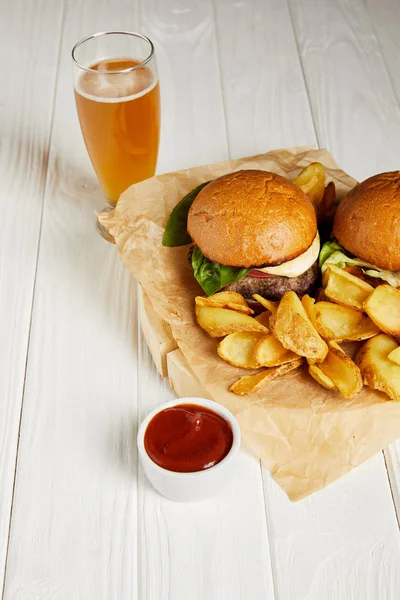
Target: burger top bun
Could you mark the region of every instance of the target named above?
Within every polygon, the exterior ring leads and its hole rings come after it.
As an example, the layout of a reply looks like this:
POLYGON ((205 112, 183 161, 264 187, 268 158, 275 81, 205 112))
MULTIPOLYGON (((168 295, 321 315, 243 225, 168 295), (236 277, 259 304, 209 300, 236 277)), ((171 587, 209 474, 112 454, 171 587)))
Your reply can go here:
POLYGON ((194 242, 208 259, 226 266, 243 267, 259 267, 277 265, 297 257, 308 249, 314 240, 317 230, 316 215, 312 204, 302 190, 288 180, 276 174, 260 170, 242 170, 218 178, 203 188, 194 201, 188 215, 188 231, 194 242))
POLYGON ((355 186, 342 201, 339 205, 334 220, 333 233, 343 247, 348 251, 359 258, 383 269, 394 271, 400 270, 400 170, 376 175, 355 186))

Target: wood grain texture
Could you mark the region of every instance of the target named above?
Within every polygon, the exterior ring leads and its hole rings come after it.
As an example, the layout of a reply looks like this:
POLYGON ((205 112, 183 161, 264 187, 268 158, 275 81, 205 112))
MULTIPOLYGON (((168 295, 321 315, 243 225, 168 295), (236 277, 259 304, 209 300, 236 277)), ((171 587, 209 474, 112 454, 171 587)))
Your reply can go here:
POLYGON ((397 149, 400 138, 400 110, 378 44, 372 22, 363 0, 332 2, 328 0, 309 0, 305 3, 300 0, 288 0, 293 20, 320 145, 329 149, 343 169, 359 180, 380 172, 398 169, 397 149))
POLYGON ((0 10, 0 34, 7 67, 0 71, 1 98, 0 103, 0 209, 3 215, 0 242, 0 333, 2 358, 0 364, 0 588, 2 590, 7 544, 23 390, 37 255, 51 125, 54 87, 57 69, 62 8, 62 2, 44 9, 46 3, 41 0, 33 0, 27 4, 21 0, 11 3, 2 3, 0 10), (48 30, 53 30, 53 36, 45 35, 48 30))
POLYGON ((366 0, 366 6, 368 7, 370 17, 380 50, 382 54, 388 74, 395 91, 398 102, 400 102, 400 74, 398 58, 400 50, 400 40, 399 36, 400 22, 400 3, 396 0, 366 0))
POLYGON ((161 143, 157 171, 161 173, 224 160, 228 158, 227 154, 224 111, 221 96, 212 5, 210 0, 195 1, 191 0, 141 0, 141 27, 153 41, 155 45, 160 77, 162 104, 161 143))
POLYGON ((137 598, 136 440, 136 286, 120 262, 114 246, 108 244, 96 233, 94 207, 102 208, 103 198, 92 172, 80 132, 73 99, 70 54, 73 43, 89 31, 118 27, 134 28, 136 20, 133 3, 103 1, 94 3, 68 2, 61 48, 62 57, 57 84, 54 120, 33 315, 12 522, 4 598, 9 599, 55 598, 64 600, 96 598, 100 600, 137 598))
POLYGON ((386 474, 379 454, 324 490, 296 504, 291 503, 269 475, 265 472, 265 486, 268 491, 269 523, 274 542, 274 567, 277 597, 281 600, 334 600, 348 598, 368 600, 396 600, 400 583, 400 543, 397 523, 386 474))
POLYGON ((227 0, 215 0, 217 37, 220 54, 221 74, 227 119, 228 140, 231 158, 262 153, 275 148, 316 144, 316 140, 310 108, 288 9, 285 3, 280 0, 245 0, 234 2, 227 0))
MULTIPOLYGON (((399 580, 398 560, 399 534, 382 454, 335 484, 297 504, 291 504, 268 473, 264 472, 265 499, 276 595, 279 600, 335 600, 339 598, 383 598, 392 600, 399 580)), ((308 89, 311 94, 313 117, 321 144, 334 152, 337 159, 344 156, 352 137, 361 134, 338 127, 338 122, 347 118, 347 107, 342 109, 341 95, 367 96, 371 93, 369 78, 364 79, 358 93, 355 86, 360 85, 360 76, 352 82, 352 74, 337 54, 341 39, 349 55, 348 66, 352 68, 362 44, 348 33, 348 28, 355 25, 342 24, 338 3, 297 2, 290 13, 283 4, 257 2, 217 3, 218 26, 231 43, 224 41, 231 50, 222 54, 221 73, 233 73, 241 60, 242 48, 238 31, 251 40, 251 48, 266 47, 269 36, 274 40, 273 57, 284 57, 299 88, 297 94, 291 95, 287 77, 274 74, 274 86, 264 87, 262 107, 277 106, 278 125, 274 131, 275 146, 282 147, 305 136, 308 143, 315 141, 311 119, 304 118, 309 112, 296 98, 304 98, 308 89), (302 55, 303 65, 288 49, 297 47, 291 22, 292 13, 302 55), (331 79, 339 69, 344 83, 335 97, 331 79), (340 15, 332 15, 332 4, 337 7, 340 15), (274 19, 268 19, 272 5, 275 9, 274 19), (285 105, 285 112, 279 110, 279 105, 285 105), (302 67, 307 78, 302 80, 302 67), (286 128, 281 125, 286 118, 286 128)), ((261 89, 259 61, 266 61, 266 51, 257 60, 246 60, 245 80, 255 82, 245 93, 245 86, 238 82, 241 94, 233 94, 229 78, 224 81, 224 97, 230 97, 226 113, 231 152, 240 155, 242 138, 235 133, 239 115, 255 115, 259 98, 251 91, 261 89)), ((248 116, 247 140, 256 140, 263 125, 259 118, 253 124, 248 116)), ((368 54, 360 67, 368 72, 375 67, 375 53, 370 67, 368 54)), ((357 147, 366 154, 366 132, 357 147)), ((367 34, 361 25, 359 36, 363 43, 367 34)), ((251 148, 262 150, 254 141, 251 148)), ((370 150, 369 157, 375 157, 375 149, 370 150)), ((363 161, 357 165, 365 168, 363 161)))

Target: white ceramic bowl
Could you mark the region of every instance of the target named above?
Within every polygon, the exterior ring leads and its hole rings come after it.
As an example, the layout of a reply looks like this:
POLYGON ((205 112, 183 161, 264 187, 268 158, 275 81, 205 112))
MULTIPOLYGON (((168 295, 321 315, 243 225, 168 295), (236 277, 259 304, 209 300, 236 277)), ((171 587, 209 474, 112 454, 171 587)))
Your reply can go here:
POLYGON ((153 411, 144 419, 139 428, 137 439, 139 454, 143 468, 148 478, 157 491, 162 495, 177 502, 193 502, 205 499, 217 493, 226 483, 234 472, 241 439, 240 430, 237 420, 227 409, 215 402, 207 399, 191 397, 171 401, 163 404, 153 411), (156 414, 168 408, 182 404, 188 404, 197 405, 208 408, 222 417, 230 424, 233 435, 233 441, 231 449, 225 458, 214 466, 204 470, 195 472, 177 472, 164 469, 155 463, 147 454, 144 444, 144 437, 148 424, 156 414))

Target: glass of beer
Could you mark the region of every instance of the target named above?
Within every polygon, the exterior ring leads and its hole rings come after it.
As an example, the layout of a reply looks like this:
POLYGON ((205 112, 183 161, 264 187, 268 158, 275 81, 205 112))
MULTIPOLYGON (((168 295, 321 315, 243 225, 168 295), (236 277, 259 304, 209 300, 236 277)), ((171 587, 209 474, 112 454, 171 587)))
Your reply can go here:
MULTIPOLYGON (((106 198, 106 211, 115 206, 121 193, 131 185, 154 175, 157 161, 160 130, 160 97, 157 68, 153 44, 149 38, 137 33, 118 31, 110 31, 96 34, 86 37, 75 45, 72 52, 74 75, 74 90, 78 116, 86 147, 93 166, 106 198)), ((110 239, 100 224, 97 224, 103 236, 110 239)))

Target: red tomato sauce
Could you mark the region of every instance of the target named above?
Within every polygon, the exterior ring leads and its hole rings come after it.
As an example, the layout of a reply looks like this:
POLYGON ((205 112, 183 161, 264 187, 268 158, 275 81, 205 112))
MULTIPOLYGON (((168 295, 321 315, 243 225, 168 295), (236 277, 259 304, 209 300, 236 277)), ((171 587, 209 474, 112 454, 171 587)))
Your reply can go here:
POLYGON ((152 418, 145 432, 144 441, 145 449, 148 455, 156 464, 165 469, 177 472, 195 472, 210 468, 224 459, 231 449, 233 441, 233 434, 229 423, 222 417, 210 409, 195 404, 181 404, 161 411, 152 418))

